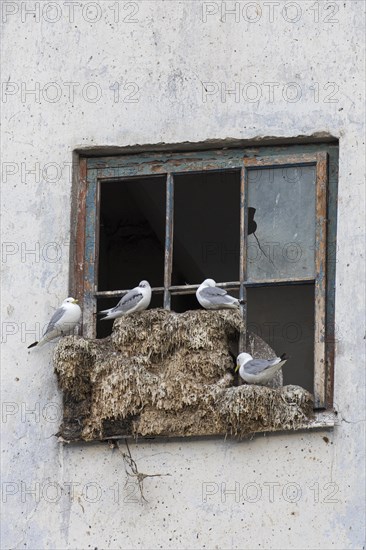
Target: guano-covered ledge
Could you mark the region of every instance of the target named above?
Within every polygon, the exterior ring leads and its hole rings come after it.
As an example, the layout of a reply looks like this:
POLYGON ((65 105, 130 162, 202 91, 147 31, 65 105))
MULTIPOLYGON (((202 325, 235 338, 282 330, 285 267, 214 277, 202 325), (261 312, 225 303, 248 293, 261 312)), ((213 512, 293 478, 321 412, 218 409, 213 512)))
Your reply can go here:
MULTIPOLYGON (((278 372, 270 387, 251 385, 236 385, 235 366, 231 350, 245 327, 239 312, 231 310, 209 311, 202 310, 190 311, 180 314, 161 309, 153 309, 121 318, 114 322, 112 335, 104 339, 89 340, 73 336, 65 337, 57 344, 54 354, 55 371, 63 394, 64 416, 58 435, 61 441, 91 441, 130 436, 227 436, 243 437, 253 433, 301 429, 305 427, 320 427, 323 423, 313 413, 313 396, 302 387, 291 385, 282 387, 282 374, 278 372)), ((247 339, 247 350, 254 357, 275 357, 275 353, 260 337, 249 333, 247 339)))

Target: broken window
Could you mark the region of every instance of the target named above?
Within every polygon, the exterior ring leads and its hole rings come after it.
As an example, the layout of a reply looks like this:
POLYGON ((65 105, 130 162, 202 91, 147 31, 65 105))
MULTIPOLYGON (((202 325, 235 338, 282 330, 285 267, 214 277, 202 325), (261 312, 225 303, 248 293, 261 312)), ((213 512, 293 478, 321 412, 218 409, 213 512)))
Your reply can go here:
POLYGON ((331 381, 333 344, 334 260, 337 145, 314 145, 211 150, 198 152, 165 153, 161 152, 81 159, 78 195, 78 216, 75 240, 75 273, 73 279, 74 292, 83 304, 83 336, 103 337, 111 333, 112 321, 97 321, 97 311, 114 306, 126 291, 145 279, 152 285, 151 308, 162 307, 179 312, 200 308, 194 293, 204 278, 213 278, 218 285, 247 302, 242 311, 248 330, 259 335, 279 354, 286 352, 291 358, 283 372, 285 383, 300 385, 314 394, 317 409, 331 406, 331 381), (329 160, 332 171, 328 178, 329 160))

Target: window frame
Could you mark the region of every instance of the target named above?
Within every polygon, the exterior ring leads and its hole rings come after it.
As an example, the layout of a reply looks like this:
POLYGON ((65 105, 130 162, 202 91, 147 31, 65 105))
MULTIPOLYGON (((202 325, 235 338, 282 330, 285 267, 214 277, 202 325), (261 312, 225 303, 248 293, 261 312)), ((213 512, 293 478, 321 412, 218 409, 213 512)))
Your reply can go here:
MULTIPOLYGON (((78 161, 79 169, 77 174, 73 205, 75 225, 72 246, 70 280, 71 292, 79 299, 83 312, 82 334, 88 338, 96 338, 96 298, 105 297, 121 298, 127 290, 97 291, 98 271, 100 185, 102 181, 119 180, 166 175, 166 203, 164 287, 153 287, 153 293, 164 293, 164 308, 170 309, 171 295, 194 293, 199 285, 171 286, 173 252, 174 210, 174 175, 209 171, 240 170, 240 251, 239 280, 217 285, 228 290, 239 289, 239 297, 245 300, 247 287, 301 284, 315 284, 314 355, 314 409, 330 409, 333 405, 333 378, 334 328, 330 314, 334 314, 334 298, 329 291, 329 283, 334 286, 334 270, 330 270, 331 282, 328 274, 329 246, 327 239, 327 199, 330 180, 328 173, 329 153, 334 153, 334 145, 318 144, 313 145, 291 145, 272 147, 241 147, 191 151, 157 151, 99 157, 80 155, 78 161), (297 279, 291 278, 260 281, 248 281, 246 265, 247 216, 248 176, 250 169, 301 166, 314 165, 316 169, 316 225, 315 248, 315 277, 297 279)), ((242 306, 241 311, 245 320, 246 308, 242 306)))

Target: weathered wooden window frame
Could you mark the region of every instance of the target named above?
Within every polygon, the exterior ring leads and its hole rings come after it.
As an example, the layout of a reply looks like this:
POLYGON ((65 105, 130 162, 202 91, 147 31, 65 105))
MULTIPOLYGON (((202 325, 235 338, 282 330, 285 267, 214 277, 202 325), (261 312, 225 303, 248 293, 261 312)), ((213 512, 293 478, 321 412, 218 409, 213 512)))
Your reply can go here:
MULTIPOLYGON (((199 285, 171 286, 173 251, 174 212, 174 176, 184 174, 223 170, 240 170, 240 253, 239 280, 217 285, 228 290, 239 290, 240 298, 245 300, 247 287, 302 284, 315 284, 314 387, 315 409, 330 409, 332 405, 332 350, 326 350, 326 341, 329 336, 326 314, 327 308, 327 201, 328 175, 328 146, 313 145, 309 146, 294 146, 229 149, 220 149, 196 152, 160 152, 104 157, 80 157, 75 208, 76 221, 73 261, 73 271, 70 281, 71 291, 78 297, 83 309, 83 336, 95 339, 96 331, 96 312, 97 298, 120 298, 128 289, 109 291, 98 291, 97 282, 100 191, 100 182, 166 175, 166 205, 164 286, 152 288, 153 293, 164 293, 163 308, 170 309, 172 295, 194 293, 199 285), (315 278, 268 279, 254 282, 247 280, 247 257, 246 253, 248 177, 250 169, 283 167, 316 166, 316 227, 315 250, 315 278)), ((242 306, 242 315, 246 316, 246 309, 242 306)))

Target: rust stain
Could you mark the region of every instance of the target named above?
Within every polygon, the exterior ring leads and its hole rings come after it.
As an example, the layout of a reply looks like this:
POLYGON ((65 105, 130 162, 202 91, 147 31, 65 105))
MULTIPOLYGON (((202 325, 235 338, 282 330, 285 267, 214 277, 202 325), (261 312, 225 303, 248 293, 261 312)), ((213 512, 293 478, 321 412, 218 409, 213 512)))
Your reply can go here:
POLYGON ((317 158, 316 181, 316 214, 317 222, 316 226, 315 261, 316 282, 315 287, 315 317, 316 335, 314 347, 314 361, 315 365, 314 380, 315 405, 319 408, 325 408, 328 392, 326 385, 328 369, 326 359, 326 347, 325 345, 326 337, 325 333, 326 329, 326 238, 327 184, 327 169, 328 159, 326 153, 318 153, 317 158))
POLYGON ((250 157, 244 156, 244 165, 248 167, 259 166, 274 166, 278 165, 280 166, 302 164, 316 164, 318 160, 318 156, 316 154, 306 153, 297 153, 293 155, 279 155, 270 157, 264 156, 263 157, 259 156, 250 157))
POLYGON ((85 158, 81 158, 79 165, 79 186, 77 196, 77 214, 78 212, 76 223, 76 242, 74 264, 74 292, 82 308, 84 296, 84 255, 85 237, 86 215, 86 203, 87 181, 87 162, 85 158))
POLYGON ((154 173, 161 173, 163 168, 163 165, 161 164, 157 165, 155 165, 151 166, 151 171, 154 173))

